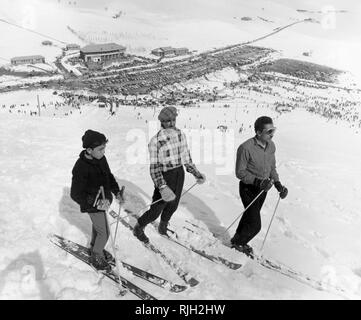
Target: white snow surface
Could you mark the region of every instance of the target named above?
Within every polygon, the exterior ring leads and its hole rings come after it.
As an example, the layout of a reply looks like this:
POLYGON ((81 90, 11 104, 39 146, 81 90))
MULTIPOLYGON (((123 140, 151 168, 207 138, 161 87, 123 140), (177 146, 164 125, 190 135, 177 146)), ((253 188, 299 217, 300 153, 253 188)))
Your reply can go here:
MULTIPOLYGON (((130 279, 159 299, 361 299, 361 205, 360 132, 339 121, 326 119, 302 109, 279 115, 262 95, 244 88, 237 91, 234 98, 212 104, 204 103, 198 108, 182 108, 176 125, 187 133, 193 157, 200 170, 207 175, 207 183, 194 188, 182 200, 170 226, 196 246, 221 254, 234 262, 246 263, 242 269, 235 271, 203 259, 160 238, 151 225, 145 231, 159 247, 201 282, 198 286, 176 295, 127 274, 130 279), (219 237, 243 210, 238 193, 238 181, 234 175, 235 152, 239 144, 253 136, 253 122, 261 114, 273 117, 278 130, 274 138, 280 179, 289 189, 289 196, 281 201, 263 252, 264 256, 281 262, 314 278, 345 289, 345 295, 316 290, 245 259, 217 242, 212 249, 204 246, 215 237, 219 237), (205 230, 202 237, 193 237, 182 228, 187 219, 205 230), (209 134, 211 144, 198 147, 192 135, 202 126, 201 132, 209 134), (215 128, 222 124, 228 126, 227 145, 222 144, 222 134, 215 128), (244 128, 241 134, 238 130, 242 124, 244 128)), ((109 139, 106 155, 111 168, 120 185, 125 185, 128 200, 126 206, 136 212, 151 202, 153 186, 147 161, 147 142, 156 131, 159 108, 149 109, 121 106, 111 118, 107 109, 98 109, 94 103, 77 110, 65 105, 54 108, 55 102, 62 103, 63 99, 48 90, 21 91, 0 94, 0 299, 135 299, 133 295, 117 296, 117 289, 109 279, 99 281, 95 272, 85 264, 51 244, 47 238, 48 233, 56 233, 81 244, 89 245, 91 221, 70 198, 71 170, 81 150, 81 137, 86 129, 101 130, 109 139), (37 111, 37 94, 47 107, 41 109, 41 117, 28 115, 37 111), (135 149, 135 141, 140 144, 141 149, 135 149)), ((128 52, 140 54, 160 46, 183 46, 202 51, 215 47, 248 41, 271 32, 275 28, 310 16, 299 13, 296 9, 321 10, 326 1, 316 4, 294 0, 292 8, 286 0, 268 1, 231 1, 228 7, 217 1, 207 1, 206 11, 202 0, 190 7, 189 1, 168 1, 165 7, 160 0, 153 6, 143 0, 124 2, 121 7, 118 2, 96 4, 91 8, 66 5, 67 1, 15 0, 2 0, 0 18, 49 35, 67 43, 107 42, 113 41, 126 46, 128 52), (126 13, 116 20, 110 17, 122 9, 126 13), (87 41, 81 40, 68 30, 68 25, 87 41), (245 16, 253 17, 251 21, 240 20, 245 16), (267 23, 256 16, 275 21, 267 23)), ((356 10, 347 15, 337 15, 339 28, 324 31, 318 24, 299 24, 255 44, 281 50, 284 56, 321 63, 360 75, 359 47, 355 33, 349 33, 345 22, 355 21, 356 10), (304 51, 312 51, 312 57, 301 56, 304 51)), ((1 58, 8 60, 13 56, 41 54, 51 63, 61 52, 61 42, 49 48, 40 44, 45 38, 0 22, 2 40, 0 46, 1 58)), ((161 259, 148 250, 126 229, 120 226, 117 238, 118 255, 123 260, 180 284, 181 280, 161 259)), ((206 87, 223 89, 223 82, 237 80, 236 72, 228 70, 209 75, 209 81, 192 80, 185 84, 188 88, 206 87)), ((277 192, 272 188, 262 210, 263 229, 250 244, 259 251, 277 200, 277 192)), ((336 9, 358 8, 353 0, 346 3, 337 0, 336 9)), ((186 174, 185 189, 194 184, 194 177, 186 174)), ((1 83, 17 83, 18 79, 3 77, 1 83)), ((235 224, 225 236, 229 238, 235 231, 235 224)), ((336 98, 336 90, 328 95, 336 98)), ((309 95, 313 89, 304 89, 309 95)), ((115 202, 112 209, 119 210, 115 202)))
POLYGON ((272 32, 276 29, 307 18, 316 19, 319 23, 301 23, 284 30, 270 37, 255 43, 256 45, 270 47, 280 51, 287 57, 319 63, 351 72, 359 81, 361 77, 361 65, 358 58, 361 52, 359 29, 360 29, 360 7, 355 0, 346 1, 334 0, 331 4, 326 1, 309 2, 276 0, 271 2, 263 0, 252 1, 228 0, 226 5, 220 0, 207 1, 203 0, 191 1, 162 0, 112 1, 78 1, 69 5, 66 1, 48 0, 2 0, 0 11, 0 19, 27 29, 22 29, 0 21, 0 29, 2 36, 0 60, 3 64, 12 57, 16 56, 40 54, 45 56, 47 62, 54 62, 66 43, 77 43, 82 46, 91 43, 115 42, 125 46, 128 53, 149 55, 152 49, 163 46, 187 47, 191 50, 203 51, 216 47, 251 41, 272 32), (53 42, 53 46, 44 46, 40 43, 47 38, 53 42), (330 10, 348 10, 343 13, 328 13, 330 10), (111 18, 120 11, 124 12, 119 19, 111 18), (312 52, 311 56, 305 57, 303 52, 312 52), (243 21, 242 17, 250 17, 251 21, 243 21), (298 8, 310 12, 297 12, 298 8), (324 13, 314 13, 309 11, 319 11, 324 13), (27 31, 32 30, 43 35, 27 31), (76 33, 71 33, 69 27, 76 33))
MULTIPOLYGON (((181 293, 173 294, 127 274, 130 279, 160 299, 336 299, 361 297, 360 220, 361 203, 359 195, 361 191, 359 159, 361 147, 360 134, 345 125, 310 114, 302 108, 279 116, 268 105, 253 102, 245 103, 235 98, 226 101, 230 108, 223 108, 224 101, 216 103, 214 108, 209 104, 201 104, 200 108, 181 109, 177 125, 187 133, 195 162, 208 179, 206 184, 193 188, 183 199, 170 224, 184 239, 211 252, 220 254, 235 262, 245 263, 244 267, 237 271, 215 264, 176 246, 159 237, 151 225, 145 231, 159 247, 201 282, 198 286, 181 293), (345 294, 341 296, 328 292, 316 290, 244 259, 218 242, 210 249, 206 244, 214 241, 213 234, 219 237, 243 209, 238 194, 238 182, 233 173, 235 150, 241 142, 253 136, 253 129, 248 127, 256 117, 266 114, 273 117, 278 130, 274 138, 277 148, 278 169, 281 180, 289 189, 289 196, 281 202, 263 252, 264 256, 281 262, 316 279, 344 288, 345 294), (198 130, 201 124, 211 133, 212 144, 198 150, 189 129, 198 130), (215 129, 218 124, 227 124, 232 138, 222 154, 220 135, 215 129), (202 237, 192 236, 182 228, 187 219, 205 230, 202 237), (237 132, 242 123, 245 129, 241 134, 237 132)), ((106 155, 111 168, 120 185, 125 185, 128 200, 125 207, 137 212, 150 202, 153 189, 147 159, 134 163, 134 142, 138 141, 142 147, 138 151, 147 155, 146 145, 157 126, 156 118, 158 110, 122 106, 112 118, 106 109, 99 109, 92 105, 84 106, 65 117, 68 107, 53 116, 51 102, 63 102, 61 97, 52 95, 50 90, 12 92, 1 95, 4 104, 17 103, 17 108, 36 111, 36 94, 47 104, 39 118, 1 108, 0 145, 1 206, 0 213, 0 299, 135 299, 131 293, 122 298, 116 295, 117 289, 111 281, 103 280, 99 283, 96 273, 89 267, 50 243, 46 235, 56 233, 81 244, 88 245, 91 231, 90 220, 70 198, 71 170, 81 150, 81 137, 88 128, 104 132, 109 139, 106 155)), ((183 283, 174 272, 161 259, 145 248, 127 229, 120 227, 117 239, 118 255, 123 260, 178 283, 183 283)), ((271 189, 262 211, 263 229, 251 243, 257 252, 261 245, 277 199, 276 190, 271 189)), ((187 173, 185 188, 191 187, 195 179, 187 173)), ((235 224, 225 236, 229 238, 235 231, 235 224)), ((119 210, 115 202, 112 209, 119 210)), ((250 98, 258 98, 252 92, 250 98)))

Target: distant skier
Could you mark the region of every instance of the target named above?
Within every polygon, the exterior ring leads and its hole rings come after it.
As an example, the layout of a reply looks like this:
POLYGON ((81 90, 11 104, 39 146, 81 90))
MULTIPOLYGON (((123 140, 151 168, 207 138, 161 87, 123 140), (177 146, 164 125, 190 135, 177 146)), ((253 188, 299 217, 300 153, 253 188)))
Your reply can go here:
POLYGON ((109 232, 106 220, 105 213, 112 201, 112 193, 116 195, 116 199, 122 204, 124 201, 117 183, 110 169, 105 156, 104 156, 107 140, 104 134, 91 130, 87 130, 82 137, 83 147, 84 149, 80 154, 73 168, 72 173, 71 198, 80 205, 81 212, 87 212, 92 222, 92 235, 90 244, 91 258, 91 263, 96 269, 100 270, 109 269, 109 262, 114 260, 113 256, 107 251, 104 248, 109 237, 109 232), (104 186, 105 200, 101 199, 95 207, 93 206, 100 186, 104 186))
POLYGON ((247 254, 252 254, 252 249, 247 243, 256 236, 261 229, 261 219, 260 212, 268 192, 273 184, 278 191, 282 200, 287 196, 288 192, 287 188, 280 183, 278 174, 276 170, 275 149, 275 145, 272 139, 276 129, 273 125, 273 120, 269 117, 264 116, 258 118, 255 122, 254 127, 256 134, 254 137, 247 140, 238 147, 235 172, 237 178, 240 179, 239 186, 239 191, 242 202, 245 208, 251 203, 262 190, 265 190, 243 215, 240 221, 235 234, 231 240, 232 247, 247 254))
POLYGON ((141 241, 146 243, 150 241, 144 232, 145 226, 155 220, 161 215, 158 231, 163 235, 167 235, 167 228, 170 218, 177 209, 182 191, 184 182, 184 173, 183 164, 187 171, 193 174, 199 184, 204 183, 206 179, 205 175, 200 173, 192 161, 185 134, 179 129, 176 126, 177 109, 171 106, 163 108, 159 114, 158 118, 161 123, 161 129, 150 141, 148 146, 150 155, 150 174, 155 186, 152 201, 162 200, 152 205, 148 211, 138 218, 138 222, 134 228, 134 235, 141 241))

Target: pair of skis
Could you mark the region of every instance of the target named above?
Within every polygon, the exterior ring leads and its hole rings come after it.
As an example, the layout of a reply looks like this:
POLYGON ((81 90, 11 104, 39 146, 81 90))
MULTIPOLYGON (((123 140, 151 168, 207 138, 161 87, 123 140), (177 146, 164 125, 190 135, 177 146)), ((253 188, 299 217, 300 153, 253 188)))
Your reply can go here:
MULTIPOLYGON (((270 260, 255 254, 247 255, 247 257, 253 260, 263 267, 272 270, 299 282, 321 291, 326 291, 345 296, 345 290, 337 286, 334 286, 312 278, 281 263, 270 260)), ((222 264, 231 269, 236 270, 242 267, 242 264, 232 262, 220 256, 216 256, 199 249, 188 243, 181 242, 176 232, 168 229, 171 236, 162 236, 175 244, 176 244, 201 256, 202 257, 215 263, 222 264)), ((201 234, 208 231, 186 220, 185 221, 189 227, 183 226, 184 229, 200 236, 205 236, 201 234)), ((131 217, 138 218, 135 214, 129 210, 125 210, 131 217)), ((222 245, 232 248, 230 243, 222 243, 222 245)), ((157 222, 152 222, 153 226, 157 229, 158 223, 157 222)), ((236 250, 233 250, 244 257, 244 254, 236 250)))
MULTIPOLYGON (((160 250, 154 245, 150 242, 146 244, 142 242, 144 246, 148 249, 152 251, 162 258, 177 274, 185 283, 192 287, 196 286, 199 282, 199 281, 192 277, 188 272, 184 270, 176 264, 173 260, 168 257, 160 250)), ((133 226, 123 218, 119 216, 119 221, 127 228, 132 231, 133 231, 133 226)), ((110 211, 109 214, 114 218, 118 218, 118 214, 113 211, 110 211)))
MULTIPOLYGON (((176 244, 184 248, 193 252, 206 259, 215 263, 221 264, 233 270, 236 270, 242 267, 242 264, 232 262, 224 258, 219 256, 215 256, 205 252, 204 250, 200 250, 196 248, 191 245, 186 245, 180 242, 176 233, 177 232, 167 229, 176 237, 174 238, 170 236, 163 236, 163 237, 176 244)), ((137 215, 136 215, 132 212, 128 210, 125 210, 129 216, 134 217, 132 218, 137 219, 137 215)), ((132 228, 128 222, 121 218, 121 222, 127 227, 131 229, 133 229, 132 228)), ((157 222, 152 222, 153 225, 156 229, 158 226, 157 222)), ((154 247, 154 245, 150 244, 145 245, 154 247)), ((114 210, 112 214, 115 214, 114 210)), ((150 249, 154 251, 152 248, 150 249)))
MULTIPOLYGON (((205 250, 195 248, 193 245, 189 244, 185 244, 181 242, 178 240, 179 238, 176 232, 172 230, 168 229, 168 231, 173 235, 171 236, 167 235, 163 237, 176 244, 184 248, 193 252, 206 259, 215 263, 223 265, 233 270, 237 270, 241 268, 243 265, 238 263, 233 262, 220 256, 216 256, 206 252, 205 250)), ((158 222, 154 222, 152 223, 155 228, 158 228, 158 222)), ((137 217, 135 215, 131 214, 133 217, 137 217)))
MULTIPOLYGON (((278 272, 297 281, 310 286, 318 290, 327 291, 345 296, 345 291, 341 288, 329 285, 314 279, 280 263, 269 260, 255 254, 249 256, 249 258, 255 261, 265 268, 278 272)), ((162 278, 122 261, 122 265, 136 276, 153 284, 166 289, 174 293, 181 292, 187 289, 187 286, 174 284, 166 279, 162 278)), ((177 239, 179 238, 175 231, 169 230, 173 236, 163 236, 169 241, 191 251, 208 260, 218 264, 221 264, 233 270, 240 269, 242 265, 228 260, 219 256, 212 255, 189 244, 183 243, 177 239)), ((48 236, 51 242, 89 265, 90 261, 89 249, 57 235, 53 234, 48 236)), ((185 271, 155 246, 151 242, 143 245, 152 251, 162 258, 177 274, 185 283, 192 287, 196 286, 199 282, 186 271, 185 271)), ((109 271, 99 271, 118 284, 121 280, 121 285, 142 300, 155 300, 156 298, 123 277, 119 277, 113 270, 109 271)), ((188 227, 183 226, 183 228, 199 236, 208 231, 186 220, 188 227)), ((133 230, 133 227, 123 218, 119 216, 119 221, 128 229, 133 230)), ((108 213, 114 218, 118 218, 117 212, 111 211, 108 213)), ((126 210, 129 216, 137 217, 131 212, 126 210)), ((230 248, 230 244, 222 243, 230 248)), ((244 256, 241 252, 235 250, 235 252, 242 254, 244 256)))
MULTIPOLYGON (((299 282, 307 285, 315 289, 323 291, 327 291, 344 296, 345 292, 342 288, 328 284, 322 282, 322 281, 314 279, 309 276, 304 274, 278 262, 273 261, 253 253, 254 254, 247 255, 247 257, 253 260, 262 266, 266 268, 277 272, 283 275, 293 279, 299 282)), ((191 232, 200 236, 207 231, 195 224, 187 220, 184 220, 190 227, 183 226, 183 228, 191 232)), ((230 248, 232 248, 230 243, 221 243, 230 248)), ((245 254, 236 250, 234 251, 245 256, 245 254)))
MULTIPOLYGON (((148 272, 123 261, 121 261, 123 267, 132 272, 136 276, 164 289, 168 289, 170 292, 177 293, 182 292, 188 288, 188 286, 184 285, 175 284, 165 279, 148 272)), ((48 237, 51 242, 80 260, 91 266, 89 249, 72 241, 55 234, 50 234, 48 237)), ((97 272, 112 280, 119 285, 119 278, 122 286, 138 297, 143 300, 155 300, 156 298, 123 277, 118 275, 113 268, 109 271, 103 270, 97 272)), ((176 273, 185 283, 191 287, 198 285, 199 281, 197 280, 179 266, 171 259, 154 245, 150 243, 146 244, 143 243, 145 247, 152 251, 162 258, 176 273)), ((119 217, 119 221, 126 227, 132 231, 133 227, 123 218, 119 217)), ((114 218, 118 218, 118 214, 111 210, 108 214, 114 218)))
MULTIPOLYGON (((172 282, 148 272, 123 261, 122 262, 123 267, 131 272, 138 277, 162 288, 167 289, 171 292, 176 293, 184 291, 188 287, 172 283, 172 282)), ((72 241, 55 234, 50 234, 48 237, 51 242, 62 249, 71 254, 80 260, 91 266, 89 249, 72 241)), ((143 300, 156 300, 156 298, 122 276, 119 276, 112 268, 110 271, 102 270, 97 272, 112 280, 118 284, 120 279, 122 286, 138 297, 143 300)))

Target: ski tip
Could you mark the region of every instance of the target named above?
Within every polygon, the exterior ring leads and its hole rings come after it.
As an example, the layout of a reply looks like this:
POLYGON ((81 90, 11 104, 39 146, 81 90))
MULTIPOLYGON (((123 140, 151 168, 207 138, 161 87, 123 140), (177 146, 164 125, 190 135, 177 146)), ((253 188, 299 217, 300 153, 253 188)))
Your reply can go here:
POLYGON ((47 235, 47 239, 51 241, 53 241, 59 238, 58 237, 56 234, 52 233, 48 233, 47 235))
POLYGON ((192 278, 188 280, 187 283, 192 287, 193 287, 199 284, 199 281, 194 278, 192 278))
POLYGON ((229 267, 233 270, 238 270, 242 267, 244 266, 241 264, 233 264, 233 265, 229 267))
POLYGON ((177 285, 173 285, 170 290, 173 293, 179 293, 184 291, 188 288, 187 286, 177 285))
POLYGON ((118 295, 122 297, 126 295, 128 292, 128 290, 124 288, 124 289, 119 290, 118 295))

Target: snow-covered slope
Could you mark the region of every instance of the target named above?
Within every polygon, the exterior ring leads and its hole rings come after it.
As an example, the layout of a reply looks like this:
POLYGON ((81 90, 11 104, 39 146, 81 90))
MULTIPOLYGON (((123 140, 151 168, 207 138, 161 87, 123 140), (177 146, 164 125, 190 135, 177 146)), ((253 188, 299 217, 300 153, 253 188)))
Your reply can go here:
MULTIPOLYGON (((220 236, 243 209, 238 194, 238 182, 233 173, 236 148, 240 143, 253 135, 252 125, 259 115, 272 116, 278 129, 274 139, 277 146, 278 170, 282 181, 289 189, 289 196, 281 202, 263 253, 267 257, 280 261, 299 271, 330 284, 344 288, 346 297, 361 299, 361 244, 359 232, 361 226, 360 173, 360 133, 345 122, 326 119, 300 108, 281 115, 275 112, 272 103, 289 99, 289 93, 283 89, 277 97, 266 96, 245 87, 234 90, 234 97, 192 108, 181 108, 177 125, 187 133, 195 162, 208 178, 206 185, 196 186, 182 200, 171 225, 196 245, 203 246, 207 237, 220 236), (186 218, 206 230, 203 238, 193 238, 181 228, 186 218), (215 128, 219 125, 228 125, 228 132, 223 134, 215 128), (206 136, 207 145, 200 143, 199 133, 206 136)), ((97 109, 95 103, 75 110, 63 104, 64 100, 49 89, 1 93, 0 101, 0 299, 118 299, 116 288, 109 280, 100 282, 92 269, 54 246, 47 239, 48 233, 54 232, 85 245, 89 244, 91 225, 89 219, 70 198, 71 169, 81 150, 81 137, 88 128, 104 132, 109 139, 106 155, 119 184, 126 185, 127 207, 135 212, 150 202, 153 189, 147 161, 147 142, 157 128, 156 116, 159 110, 121 106, 112 118, 107 109, 97 109), (37 109, 37 94, 46 107, 41 109, 41 117, 33 116, 37 109)), ((18 0, 2 0, 0 19, 43 33, 61 41, 78 43, 114 41, 126 46, 129 52, 140 54, 162 45, 184 46, 199 50, 248 41, 272 32, 276 28, 308 17, 319 18, 319 14, 300 13, 295 9, 322 10, 322 6, 309 2, 277 0, 272 2, 229 0, 227 7, 219 1, 182 1, 150 1, 141 0, 124 2, 121 7, 118 2, 78 1, 77 6, 66 1, 18 0), (111 17, 121 10, 125 11, 117 20, 111 17)), ((179 294, 172 294, 128 275, 134 281, 160 299, 337 299, 341 297, 331 293, 318 291, 249 261, 240 271, 232 271, 169 244, 149 226, 145 231, 158 246, 201 282, 198 286, 179 294)), ((338 15, 339 29, 325 31, 316 23, 299 23, 255 44, 279 49, 285 57, 300 58, 357 73, 359 46, 344 22, 354 17, 355 11, 338 15), (310 57, 301 56, 304 51, 313 52, 310 57)), ((41 45, 42 37, 0 21, 2 64, 15 55, 42 54, 51 62, 61 52, 60 47, 45 47, 41 45)), ((141 245, 128 230, 120 227, 117 241, 119 256, 124 260, 180 284, 177 275, 156 256, 141 245)), ((209 81, 196 79, 183 84, 190 88, 223 88, 224 81, 238 81, 239 75, 233 70, 227 69, 208 76, 209 81)), ((260 247, 277 200, 274 188, 269 194, 262 211, 263 227, 261 232, 251 243, 257 251, 260 247)), ((244 262, 237 254, 221 246, 211 249, 223 254, 233 261, 244 262)), ((356 6, 350 3, 337 2, 337 9, 353 10, 356 6)), ((193 176, 186 175, 185 189, 194 183, 193 176)), ((299 87, 305 95, 312 95, 313 89, 299 87)), ((329 97, 345 94, 336 90, 329 92, 329 97)), ((235 225, 225 237, 233 236, 235 225)), ((130 293, 122 299, 134 299, 130 293)))
MULTIPOLYGON (((324 282, 343 287, 350 298, 361 297, 359 230, 361 226, 360 182, 354 178, 361 174, 358 164, 361 150, 359 134, 345 126, 324 120, 301 109, 280 116, 270 109, 251 102, 241 106, 236 98, 227 109, 220 102, 212 110, 212 118, 208 118, 210 105, 203 104, 200 108, 180 109, 178 126, 186 130, 200 169, 206 173, 209 181, 204 185, 195 187, 183 200, 172 222, 173 227, 182 232, 181 225, 186 218, 212 233, 219 236, 243 209, 237 193, 237 181, 233 174, 234 153, 239 143, 253 135, 252 128, 247 127, 258 116, 266 114, 274 117, 278 132, 274 139, 277 146, 278 168, 282 182, 289 188, 289 197, 281 202, 264 250, 264 255, 280 261, 298 270, 324 282), (210 132, 212 146, 205 147, 215 153, 197 156, 196 142, 188 129, 199 129, 200 125, 210 132), (215 129, 218 123, 228 124, 229 129, 234 129, 233 136, 224 152, 220 149, 219 132, 215 129), (245 129, 241 134, 237 132, 242 123, 245 129)), ((126 107, 120 107, 115 116, 109 118, 108 111, 87 106, 67 117, 48 117, 52 112, 39 117, 9 114, 7 110, 1 111, 0 146, 1 204, 0 297, 20 299, 116 299, 114 285, 105 279, 99 286, 96 274, 88 267, 49 243, 47 233, 54 232, 85 245, 89 244, 90 220, 69 197, 71 169, 81 150, 81 136, 86 129, 90 128, 104 132, 109 139, 106 154, 111 167, 120 184, 125 186, 129 201, 126 207, 135 211, 150 202, 153 188, 146 159, 134 151, 136 141, 146 155, 146 144, 156 128, 154 110, 126 107)), ((199 286, 179 294, 172 294, 128 276, 159 299, 321 299, 341 298, 336 295, 315 290, 250 262, 240 271, 233 271, 214 264, 166 242, 149 226, 146 233, 171 257, 201 281, 199 286)), ((179 283, 177 275, 157 257, 141 245, 128 230, 120 227, 118 237, 119 256, 124 260, 179 283)), ((263 230, 251 243, 257 251, 260 247, 277 199, 276 191, 271 190, 263 210, 263 230)), ((234 261, 243 261, 238 255, 218 246, 217 250, 234 261)), ((38 91, 41 101, 55 102, 55 97, 48 91, 38 91)), ((17 102, 32 101, 34 93, 28 92, 17 102)), ((195 180, 187 174, 185 187, 191 186, 195 180)), ((201 247, 206 240, 188 237, 201 247)), ((6 99, 7 104, 16 99, 14 94, 6 99)), ((233 226, 227 238, 235 231, 233 226)), ((134 299, 131 294, 124 299, 134 299)))
POLYGON ((121 3, 114 1, 93 1, 92 5, 86 2, 78 2, 31 0, 25 2, 20 0, 3 0, 4 4, 0 10, 0 30, 3 38, 0 47, 2 64, 14 56, 33 54, 43 54, 49 62, 54 61, 56 56, 60 54, 60 48, 66 43, 78 43, 82 45, 89 43, 116 42, 126 46, 128 52, 138 54, 148 54, 153 49, 160 46, 178 46, 201 51, 220 46, 249 41, 273 32, 275 29, 306 18, 313 18, 321 23, 306 22, 295 25, 257 43, 257 45, 266 46, 282 51, 285 56, 320 63, 350 71, 357 75, 361 73, 361 67, 356 58, 360 53, 358 7, 356 2, 335 1, 332 8, 323 2, 311 3, 257 0, 253 2, 229 0, 226 5, 221 1, 165 1, 125 1, 121 3), (12 23, 35 31, 51 38, 55 46, 42 46, 40 42, 46 39, 42 36, 5 23, 12 23), (112 18, 119 10, 123 12, 118 19, 112 18), (326 10, 348 10, 331 14, 326 10), (312 56, 304 57, 303 52, 310 52, 312 56), (299 13, 299 9, 308 11, 299 13))

